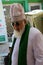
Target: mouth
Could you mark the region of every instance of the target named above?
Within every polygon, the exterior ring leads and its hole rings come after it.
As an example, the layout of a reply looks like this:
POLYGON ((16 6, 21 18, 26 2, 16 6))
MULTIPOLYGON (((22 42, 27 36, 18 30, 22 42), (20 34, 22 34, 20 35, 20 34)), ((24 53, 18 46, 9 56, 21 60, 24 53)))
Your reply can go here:
POLYGON ((20 32, 20 31, 19 27, 18 29, 15 30, 19 32, 20 32))

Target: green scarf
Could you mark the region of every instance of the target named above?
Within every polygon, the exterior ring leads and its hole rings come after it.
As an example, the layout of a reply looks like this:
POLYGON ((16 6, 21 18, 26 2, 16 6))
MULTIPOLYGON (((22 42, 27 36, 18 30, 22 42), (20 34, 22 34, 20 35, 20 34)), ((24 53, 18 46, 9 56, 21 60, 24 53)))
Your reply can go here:
MULTIPOLYGON (((18 58, 18 65, 27 65, 26 59, 27 57, 26 58, 27 50, 28 39, 30 27, 30 24, 26 24, 24 33, 23 34, 20 41, 19 51, 18 58)), ((11 65, 11 59, 14 46, 16 39, 14 39, 12 47, 12 50, 10 54, 9 63, 8 65, 11 65)))
POLYGON ((28 39, 30 27, 31 26, 27 24, 25 28, 25 30, 21 38, 19 49, 18 60, 18 65, 27 65, 26 58, 27 60, 26 54, 27 56, 27 49, 28 39))

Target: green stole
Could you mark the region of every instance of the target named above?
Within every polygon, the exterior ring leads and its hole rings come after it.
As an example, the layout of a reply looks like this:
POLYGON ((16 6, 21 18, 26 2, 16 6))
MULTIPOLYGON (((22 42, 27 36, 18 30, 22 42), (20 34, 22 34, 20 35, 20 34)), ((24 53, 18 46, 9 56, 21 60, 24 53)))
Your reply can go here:
POLYGON ((27 59, 26 61, 27 57, 27 49, 28 39, 30 27, 31 26, 27 24, 25 28, 25 30, 21 38, 19 49, 18 60, 18 65, 27 65, 27 61, 26 63, 27 59))
MULTIPOLYGON (((27 65, 26 58, 27 60, 26 54, 27 56, 27 49, 28 39, 30 27, 30 24, 26 24, 24 33, 23 34, 21 38, 19 48, 18 61, 18 65, 27 65)), ((14 38, 14 41, 12 47, 12 51, 10 55, 10 61, 9 65, 11 65, 11 58, 14 46, 16 40, 14 38)))

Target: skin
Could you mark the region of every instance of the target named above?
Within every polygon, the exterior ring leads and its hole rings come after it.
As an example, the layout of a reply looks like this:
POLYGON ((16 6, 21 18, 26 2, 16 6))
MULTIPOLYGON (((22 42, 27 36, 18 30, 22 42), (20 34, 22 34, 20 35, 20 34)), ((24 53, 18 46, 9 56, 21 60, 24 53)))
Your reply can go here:
POLYGON ((19 32, 21 31, 19 30, 22 30, 25 25, 26 24, 24 20, 20 21, 17 22, 21 24, 18 26, 14 25, 13 28, 19 32))

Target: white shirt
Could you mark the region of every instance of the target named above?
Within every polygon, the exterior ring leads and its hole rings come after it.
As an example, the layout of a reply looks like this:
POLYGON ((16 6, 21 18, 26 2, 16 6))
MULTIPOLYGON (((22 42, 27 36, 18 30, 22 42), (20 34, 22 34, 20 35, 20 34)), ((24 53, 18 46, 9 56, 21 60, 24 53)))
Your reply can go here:
POLYGON ((15 43, 13 52, 12 57, 12 65, 17 65, 18 63, 18 52, 19 48, 20 38, 18 38, 15 43))
MULTIPOLYGON (((41 32, 35 28, 32 27, 30 30, 29 35, 28 41, 27 54, 27 65, 43 65, 43 41, 41 32), (35 57, 35 61, 34 59, 35 57)), ((20 38, 18 38, 15 43, 13 52, 12 57, 12 65, 18 65, 18 54, 20 41, 20 38)))

